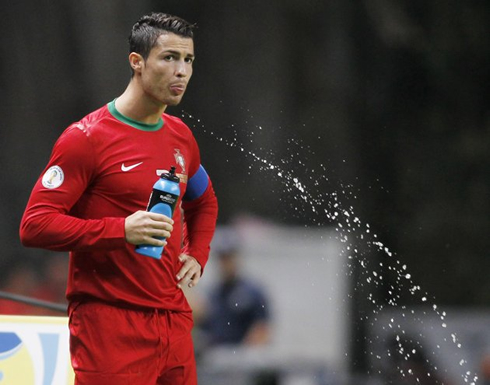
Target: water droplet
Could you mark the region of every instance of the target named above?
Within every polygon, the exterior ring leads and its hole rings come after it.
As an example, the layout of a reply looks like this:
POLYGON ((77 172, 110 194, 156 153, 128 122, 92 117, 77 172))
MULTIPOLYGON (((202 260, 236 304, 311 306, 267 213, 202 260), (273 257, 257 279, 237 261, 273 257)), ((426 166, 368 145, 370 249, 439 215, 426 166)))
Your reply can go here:
MULTIPOLYGON (((340 254, 344 258, 349 269, 348 275, 352 275, 353 268, 359 265, 364 271, 356 283, 356 289, 362 290, 374 286, 374 293, 367 291, 366 298, 372 309, 360 318, 374 325, 379 322, 378 315, 382 313, 387 305, 404 309, 401 318, 415 317, 414 321, 424 326, 424 316, 428 315, 426 310, 416 310, 397 305, 403 291, 409 291, 415 301, 418 297, 423 304, 428 301, 429 293, 421 294, 421 287, 413 283, 406 264, 392 258, 394 253, 389 247, 378 240, 378 235, 373 232, 369 223, 365 223, 356 215, 353 207, 344 204, 343 199, 357 199, 353 185, 340 183, 340 188, 335 191, 330 186, 326 187, 323 183, 328 182, 328 165, 321 163, 312 167, 302 157, 305 151, 310 151, 298 139, 287 139, 287 148, 292 157, 270 161, 276 157, 269 148, 263 148, 257 145, 259 136, 266 132, 261 125, 246 122, 248 126, 257 128, 244 134, 233 123, 226 134, 218 134, 205 128, 202 121, 185 112, 183 116, 196 120, 206 133, 210 134, 220 143, 236 149, 246 158, 252 161, 248 164, 249 170, 257 169, 270 175, 281 183, 285 192, 291 194, 294 208, 293 215, 302 216, 307 208, 313 215, 312 223, 316 226, 331 225, 336 226, 337 236, 335 237, 344 247, 340 254), (378 297, 379 287, 392 281, 387 279, 383 282, 383 272, 394 274, 395 282, 386 289, 390 297, 386 303, 378 297), (376 251, 390 258, 384 264, 375 259, 365 258, 366 248, 368 252, 376 251), (293 164, 302 166, 300 178, 295 175, 293 164), (379 266, 378 271, 374 270, 373 265, 379 266), (245 137, 245 142, 238 139, 245 137), (363 245, 353 245, 359 242, 363 245)), ((396 339, 400 354, 408 361, 423 345, 418 341, 412 341, 417 344, 417 348, 403 348, 402 335, 405 340, 407 335, 402 325, 393 317, 383 327, 397 332, 396 339)), ((449 337, 439 342, 451 341, 460 349, 461 345, 453 332, 449 337)), ((439 311, 435 304, 428 308, 435 312, 443 322, 447 313, 439 311)), ((414 374, 413 368, 409 367, 399 371, 403 377, 414 374)), ((431 369, 437 371, 437 367, 430 356, 427 361, 431 369)), ((379 361, 385 356, 373 352, 368 352, 379 361)), ((464 380, 468 384, 471 372, 467 371, 464 380)), ((387 351, 385 357, 395 356, 394 352, 387 351)), ((442 328, 447 329, 446 321, 441 323, 442 328)), ((464 359, 458 362, 462 366, 467 363, 464 359)), ((422 342, 425 336, 420 332, 419 338, 422 342)), ((441 345, 437 344, 437 349, 441 350, 441 345)), ((354 298, 350 292, 347 297, 354 298)), ((473 385, 478 377, 474 376, 473 385)), ((431 373, 427 372, 427 377, 431 377, 431 373)), ((254 117, 250 113, 250 121, 254 117)), ((281 203, 285 202, 281 196, 281 203)), ((420 383, 419 377, 415 380, 420 383)))

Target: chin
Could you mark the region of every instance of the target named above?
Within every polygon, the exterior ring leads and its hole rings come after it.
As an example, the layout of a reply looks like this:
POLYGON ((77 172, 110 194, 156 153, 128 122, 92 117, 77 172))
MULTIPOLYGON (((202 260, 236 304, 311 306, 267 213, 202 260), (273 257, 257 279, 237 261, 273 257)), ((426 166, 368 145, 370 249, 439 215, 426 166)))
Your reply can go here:
POLYGON ((181 103, 182 98, 181 97, 177 99, 171 99, 166 101, 165 104, 168 106, 176 106, 181 103))

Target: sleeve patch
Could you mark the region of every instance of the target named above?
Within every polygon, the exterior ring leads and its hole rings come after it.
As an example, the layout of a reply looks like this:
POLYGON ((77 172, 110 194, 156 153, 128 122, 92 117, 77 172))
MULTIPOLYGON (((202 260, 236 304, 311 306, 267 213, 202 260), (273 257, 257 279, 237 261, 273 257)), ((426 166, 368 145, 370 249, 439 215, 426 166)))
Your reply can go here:
POLYGON ((42 184, 45 188, 50 189, 55 189, 59 187, 63 183, 64 179, 64 173, 60 166, 54 165, 49 168, 44 174, 42 178, 42 184))

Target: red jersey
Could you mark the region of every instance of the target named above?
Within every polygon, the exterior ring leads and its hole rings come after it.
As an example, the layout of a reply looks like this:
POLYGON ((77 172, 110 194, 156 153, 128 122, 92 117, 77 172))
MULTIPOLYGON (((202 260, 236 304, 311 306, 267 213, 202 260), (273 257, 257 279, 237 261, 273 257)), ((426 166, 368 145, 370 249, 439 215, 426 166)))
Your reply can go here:
POLYGON ((70 251, 70 264, 67 291, 68 301, 91 299, 122 305, 182 311, 191 310, 182 291, 177 286, 176 275, 181 266, 178 256, 183 252, 195 257, 204 269, 217 218, 217 202, 210 180, 201 165, 198 146, 189 128, 178 118, 163 114, 160 122, 154 125, 143 124, 122 116, 111 102, 68 127, 55 144, 48 165, 34 187, 21 223, 20 233, 23 244, 29 247, 39 247, 57 251, 70 251), (162 171, 168 170, 174 165, 179 178, 181 194, 174 215, 174 229, 160 260, 135 253, 135 246, 126 242, 124 226, 125 218, 136 211, 146 209, 153 185, 162 171))

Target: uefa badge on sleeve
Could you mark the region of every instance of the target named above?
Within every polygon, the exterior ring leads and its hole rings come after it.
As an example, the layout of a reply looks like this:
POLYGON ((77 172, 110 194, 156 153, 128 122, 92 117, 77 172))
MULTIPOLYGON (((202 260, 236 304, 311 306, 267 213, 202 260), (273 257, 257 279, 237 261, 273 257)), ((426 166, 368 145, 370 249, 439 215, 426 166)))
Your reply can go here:
POLYGON ((64 175, 63 171, 60 167, 55 165, 55 166, 50 167, 44 174, 42 178, 42 184, 45 188, 50 189, 55 189, 59 187, 63 183, 64 179, 64 175))

